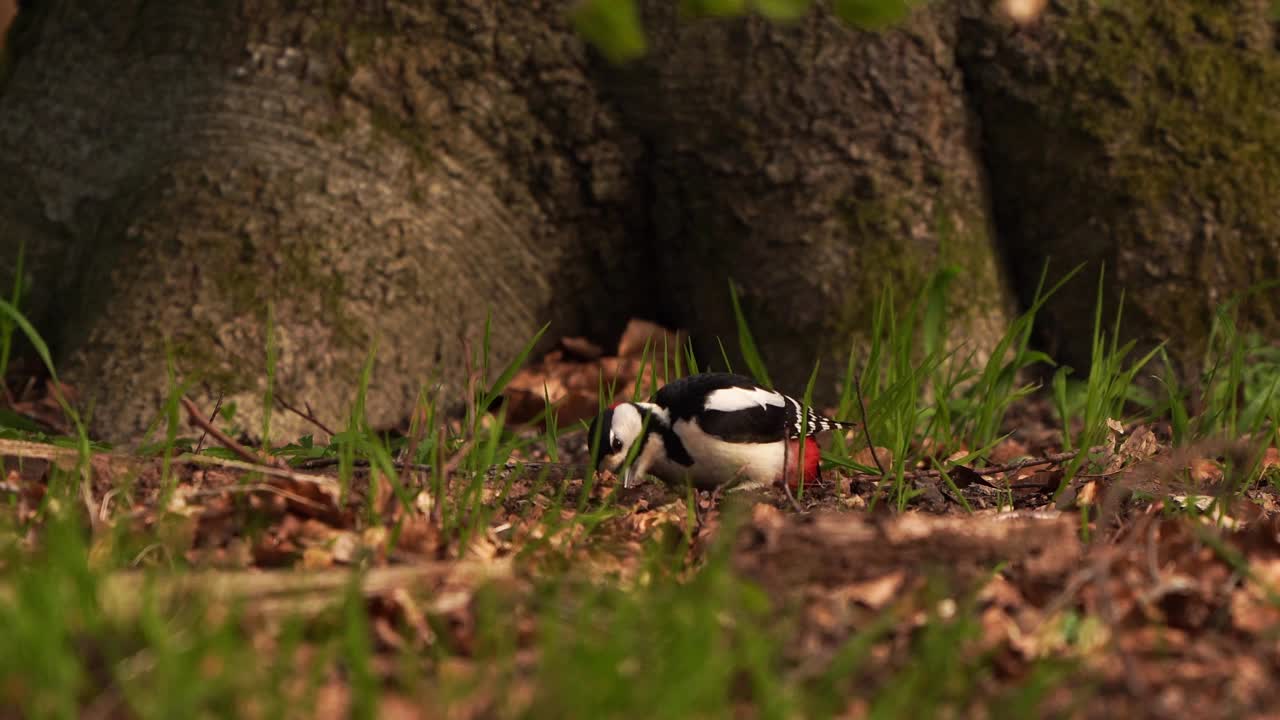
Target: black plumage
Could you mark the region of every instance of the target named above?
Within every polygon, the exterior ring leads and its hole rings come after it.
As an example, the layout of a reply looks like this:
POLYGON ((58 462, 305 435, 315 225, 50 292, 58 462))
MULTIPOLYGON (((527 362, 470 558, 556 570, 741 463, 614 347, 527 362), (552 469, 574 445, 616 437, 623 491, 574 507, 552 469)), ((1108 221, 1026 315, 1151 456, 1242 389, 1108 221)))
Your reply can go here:
POLYGON ((810 407, 805 414, 807 418, 802 429, 801 417, 805 407, 793 398, 764 388, 748 377, 729 373, 702 373, 677 380, 664 386, 654 395, 654 402, 668 411, 672 423, 696 418, 699 425, 704 432, 729 442, 744 443, 761 443, 781 441, 784 437, 797 440, 801 435, 812 436, 834 428, 849 426, 821 415, 810 407), (707 400, 714 391, 740 388, 745 391, 766 390, 782 400, 782 404, 756 404, 734 410, 724 411, 707 408, 707 400))
POLYGON ((729 442, 742 443, 760 443, 775 442, 782 439, 784 424, 787 420, 787 408, 783 406, 767 405, 732 411, 705 410, 697 419, 698 424, 704 432, 729 442))
POLYGON ((707 397, 714 391, 731 388, 753 389, 761 387, 755 381, 745 376, 729 373, 708 372, 688 376, 672 381, 658 390, 653 397, 653 402, 667 410, 673 422, 680 419, 687 419, 701 414, 704 410, 707 397))

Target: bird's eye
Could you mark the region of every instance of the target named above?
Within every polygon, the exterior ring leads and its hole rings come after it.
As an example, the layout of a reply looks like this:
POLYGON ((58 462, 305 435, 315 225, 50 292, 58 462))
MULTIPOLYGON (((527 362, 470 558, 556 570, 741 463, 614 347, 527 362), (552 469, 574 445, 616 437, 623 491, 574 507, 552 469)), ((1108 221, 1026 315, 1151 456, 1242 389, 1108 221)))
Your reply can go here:
POLYGON ((621 451, 623 446, 623 442, 618 438, 614 438, 611 444, 611 448, 612 452, 616 453, 621 451))

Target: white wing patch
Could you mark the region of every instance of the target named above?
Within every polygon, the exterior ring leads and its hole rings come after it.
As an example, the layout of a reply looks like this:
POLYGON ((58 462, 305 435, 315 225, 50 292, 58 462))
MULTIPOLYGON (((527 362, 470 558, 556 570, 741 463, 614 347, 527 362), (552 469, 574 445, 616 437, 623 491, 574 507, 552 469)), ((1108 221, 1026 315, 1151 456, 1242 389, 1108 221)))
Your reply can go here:
POLYGON ((745 388, 734 387, 718 389, 708 394, 704 405, 704 409, 725 412, 732 412, 756 407, 775 406, 785 406, 786 400, 784 396, 776 392, 762 388, 745 388))

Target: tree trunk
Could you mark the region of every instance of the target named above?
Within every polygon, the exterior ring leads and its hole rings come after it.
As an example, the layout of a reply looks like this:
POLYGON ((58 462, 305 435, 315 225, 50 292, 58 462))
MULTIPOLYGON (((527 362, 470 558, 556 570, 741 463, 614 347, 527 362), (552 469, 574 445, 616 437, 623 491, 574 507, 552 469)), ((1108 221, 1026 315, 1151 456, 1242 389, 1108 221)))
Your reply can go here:
POLYGON ((741 286, 745 313, 776 383, 803 389, 816 360, 822 360, 821 398, 843 372, 852 344, 865 341, 874 304, 884 288, 894 286, 900 309, 916 296, 937 267, 954 264, 964 271, 957 283, 953 340, 967 342, 983 357, 1004 331, 1011 306, 994 245, 973 122, 953 55, 954 23, 943 9, 917 13, 904 27, 881 33, 858 32, 821 9, 794 24, 776 24, 760 19, 681 21, 674 2, 651 0, 644 5, 652 48, 644 64, 609 78, 626 117, 651 148, 655 233, 668 315, 696 318, 703 357, 719 358, 715 335, 732 348, 736 331, 728 296, 729 279, 741 286))
MULTIPOLYGON (((228 394, 247 430, 256 431, 264 386, 268 306, 273 308, 279 359, 275 393, 298 406, 308 401, 331 426, 343 423, 367 354, 376 347, 377 366, 367 402, 372 423, 386 427, 407 416, 421 385, 441 384, 446 398, 460 398, 468 349, 478 354, 488 312, 492 314, 492 363, 507 362, 546 320, 558 331, 616 334, 629 314, 646 314, 651 298, 630 285, 648 269, 634 233, 642 209, 632 205, 639 145, 626 136, 587 78, 587 54, 562 15, 519 1, 466 0, 427 6, 373 1, 346 3, 156 3, 47 2, 26 31, 30 48, 13 67, 0 108, 0 247, 8 258, 25 242, 37 283, 25 307, 50 334, 67 374, 94 407, 94 432, 110 439, 136 437, 170 393, 165 356, 173 357, 180 378, 200 378, 197 395, 228 394)), ((304 431, 296 419, 275 414, 283 437, 304 431)))
MULTIPOLYGON (((1081 370, 1088 367, 1098 275, 1105 262, 1104 301, 1109 325, 1123 293, 1125 314, 1121 337, 1137 339, 1143 349, 1165 340, 1185 372, 1198 370, 1215 308, 1255 283, 1280 278, 1280 70, 1266 0, 1207 3, 1172 0, 1114 3, 1073 0, 1056 2, 1038 23, 1021 31, 982 10, 970 13, 961 29, 960 57, 981 116, 996 219, 1023 297, 1029 295, 1047 260, 1055 277, 1084 262, 1087 269, 1048 303, 1040 327, 1050 353, 1081 370)), ((1273 337, 1280 333, 1280 293, 1274 287, 1241 305, 1246 324, 1273 337)))
MULTIPOLYGON (((1280 72, 1265 0, 1209 4, 1180 0, 1105 5, 1088 0, 1057 0, 1040 22, 1018 29, 979 2, 929 5, 901 28, 879 33, 855 32, 820 10, 792 25, 758 19, 686 21, 669 0, 644 0, 651 55, 634 67, 608 68, 571 31, 562 4, 477 0, 424 4, 379 1, 182 3, 47 0, 20 14, 0 95, 0 259, 26 246, 30 290, 23 307, 50 337, 60 363, 94 408, 94 434, 111 439, 134 437, 155 417, 176 380, 199 379, 194 394, 206 402, 225 392, 245 430, 259 428, 270 306, 279 356, 275 393, 296 405, 310 403, 327 424, 342 424, 370 349, 378 354, 367 406, 374 425, 390 426, 406 417, 422 384, 456 402, 466 385, 467 351, 478 352, 487 313, 492 313, 491 361, 505 362, 549 319, 552 331, 610 341, 631 314, 652 317, 693 331, 703 359, 718 360, 717 335, 732 350, 736 329, 727 295, 731 277, 776 382, 797 392, 820 359, 819 401, 828 399, 851 345, 861 344, 881 289, 893 286, 900 308, 941 265, 959 265, 951 343, 984 353, 1004 331, 1010 303, 992 238, 999 236, 1025 300, 1047 257, 1058 273, 1082 260, 1107 260, 1107 300, 1128 300, 1126 337, 1175 340, 1188 367, 1204 343, 1212 308, 1249 284, 1279 276, 1280 72)), ((1041 325, 1055 355, 1083 368, 1093 319, 1093 268, 1049 304, 1041 325)), ((1244 306, 1252 327, 1280 331, 1280 293, 1270 291, 1244 306)), ((306 431, 300 421, 276 414, 281 437, 306 431)))

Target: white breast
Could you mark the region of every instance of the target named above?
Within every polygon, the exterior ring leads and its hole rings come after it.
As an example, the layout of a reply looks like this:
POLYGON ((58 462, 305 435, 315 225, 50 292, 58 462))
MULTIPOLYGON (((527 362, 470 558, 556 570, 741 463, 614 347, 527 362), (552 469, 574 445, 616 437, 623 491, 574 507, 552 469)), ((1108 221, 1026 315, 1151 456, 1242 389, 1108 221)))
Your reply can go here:
POLYGON ((731 443, 706 433, 691 419, 676 421, 673 428, 694 461, 692 469, 670 462, 658 462, 651 471, 670 482, 678 482, 688 472, 695 486, 709 487, 730 482, 743 489, 766 486, 772 483, 781 475, 784 461, 785 445, 780 441, 765 443, 731 443))

